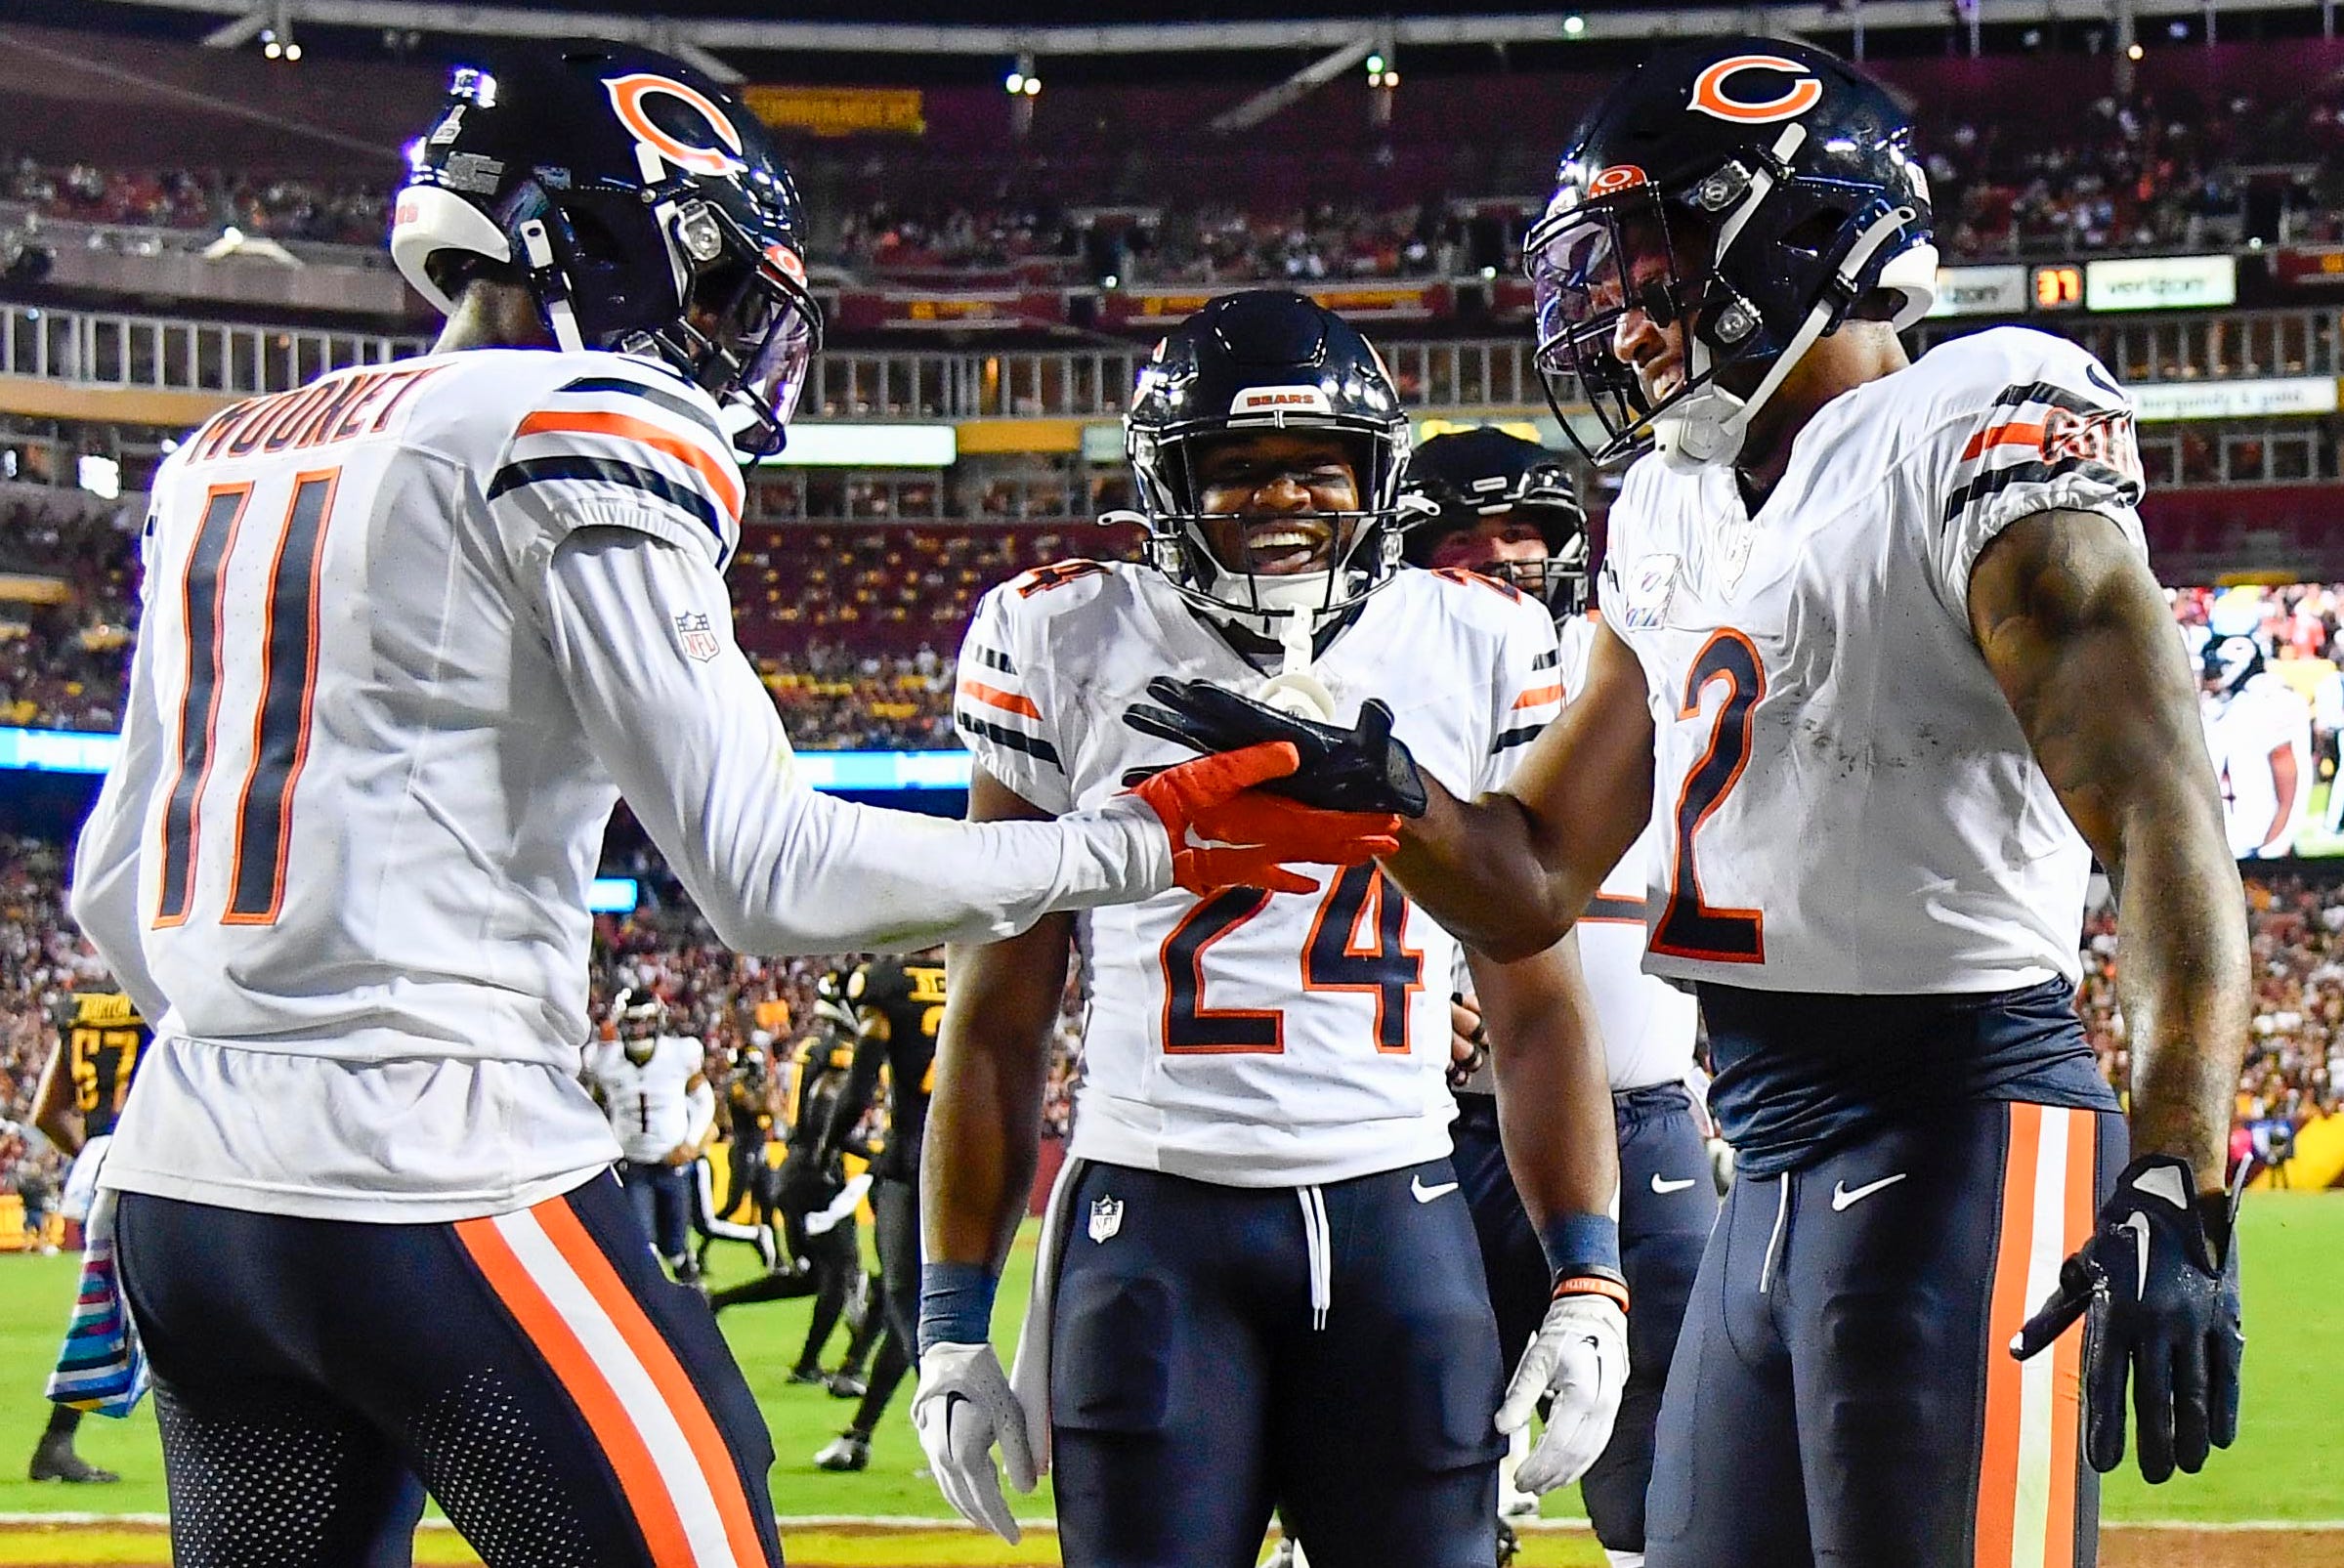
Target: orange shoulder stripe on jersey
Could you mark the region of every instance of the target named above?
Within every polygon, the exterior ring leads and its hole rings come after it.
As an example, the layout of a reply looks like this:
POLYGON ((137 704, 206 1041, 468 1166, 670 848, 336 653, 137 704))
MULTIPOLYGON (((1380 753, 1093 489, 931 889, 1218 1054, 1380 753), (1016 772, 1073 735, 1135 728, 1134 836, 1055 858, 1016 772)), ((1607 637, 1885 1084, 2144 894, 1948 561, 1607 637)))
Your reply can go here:
POLYGON ((1021 695, 1004 691, 971 679, 962 679, 959 684, 959 694, 991 706, 1038 720, 1042 717, 1036 704, 1029 699, 1021 695))
POLYGON ((454 1233, 493 1292, 576 1407, 613 1470, 654 1563, 661 1568, 693 1568, 694 1554, 677 1509, 647 1444, 591 1355, 534 1281, 490 1217, 455 1222, 454 1233))
POLYGON ((1991 446, 2008 445, 2040 446, 2046 430, 2042 423, 2024 423, 2012 421, 1992 426, 1976 434, 1964 447, 1960 460, 1965 461, 1975 458, 1991 446))
POLYGON ((1561 701, 1563 694, 1563 687, 1558 683, 1526 690, 1518 696, 1513 704, 1514 711, 1561 701))
POLYGON ((1999 1235, 1990 1293, 1988 1328, 1983 1348, 1986 1383, 1982 1457, 1974 1537, 1975 1568, 2012 1568, 2015 1515, 2020 1475, 2023 1366, 2004 1350, 2031 1310, 2024 1293, 2033 1239, 2034 1196, 2043 1106, 2015 1101, 2009 1105, 2009 1128, 2002 1192, 1999 1235))
POLYGON ((730 518, 738 524, 745 502, 745 483, 737 470, 702 445, 649 422, 629 415, 598 411, 541 410, 527 417, 517 429, 516 436, 569 432, 612 436, 634 441, 685 462, 705 479, 723 500, 730 518))
POLYGON ((653 1380, 686 1437, 717 1506, 735 1564, 757 1565, 767 1558, 737 1465, 701 1392, 694 1386, 675 1354, 564 1199, 539 1206, 536 1214, 548 1237, 607 1313, 653 1380))

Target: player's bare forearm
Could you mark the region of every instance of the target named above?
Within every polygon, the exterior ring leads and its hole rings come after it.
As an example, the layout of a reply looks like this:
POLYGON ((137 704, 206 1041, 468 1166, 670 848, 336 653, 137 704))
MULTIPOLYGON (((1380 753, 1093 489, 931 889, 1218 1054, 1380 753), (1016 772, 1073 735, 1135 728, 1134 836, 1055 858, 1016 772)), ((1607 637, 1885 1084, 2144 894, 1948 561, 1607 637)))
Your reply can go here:
POLYGON ((2186 1158, 2207 1191, 2223 1181, 2232 1110, 2250 1023, 2249 962, 2241 883, 2228 847, 2216 785, 2181 644, 2149 568, 2110 522, 2094 514, 2052 511, 2012 524, 1982 554, 1972 576, 1970 613, 1974 634, 2061 802, 2114 881, 2123 948, 2118 986, 2130 1038, 2132 1151, 2186 1158))
POLYGON ((64 1062, 64 1047, 62 1041, 52 1049, 40 1076, 29 1119, 32 1124, 67 1155, 78 1155, 83 1141, 78 1117, 73 1109, 68 1075, 64 1062))
POLYGON ((1617 636, 1604 629, 1598 633, 1582 691, 1534 742, 1507 788, 1470 803, 1458 800, 1428 778, 1428 807, 1423 817, 1402 824, 1400 848, 1385 864, 1411 897, 1470 948, 1509 963, 1544 952, 1562 936, 1643 827, 1650 812, 1654 734, 1640 664, 1617 636))
POLYGON ((1556 1216, 1573 1213, 1602 1214, 1612 1212, 1619 1183, 1616 1135, 1603 1048, 1591 996, 1584 983, 1574 935, 1528 958, 1505 964, 1475 954, 1470 959, 1495 1064, 1499 1121, 1510 1170, 1533 1224, 1543 1228, 1556 1216))
MULTIPOLYGON (((938 1038, 934 1085, 920 1165, 924 1254, 930 1262, 978 1263, 998 1273, 1004 1264, 1035 1177, 1050 1041, 1064 988, 1072 940, 1072 915, 1047 915, 1024 933, 1002 942, 954 946, 947 952, 948 996, 938 1038)), ((979 769, 972 781, 968 814, 979 821, 1044 817, 1040 811, 979 769)))

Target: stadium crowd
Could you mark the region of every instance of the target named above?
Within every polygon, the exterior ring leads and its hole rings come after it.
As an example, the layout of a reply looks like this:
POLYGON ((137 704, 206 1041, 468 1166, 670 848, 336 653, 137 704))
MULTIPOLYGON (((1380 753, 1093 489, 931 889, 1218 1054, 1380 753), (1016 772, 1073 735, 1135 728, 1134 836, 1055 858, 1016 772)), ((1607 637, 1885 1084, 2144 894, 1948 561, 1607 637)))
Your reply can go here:
POLYGON ((88 165, 47 166, 26 155, 0 164, 0 201, 19 203, 43 217, 91 224, 217 231, 230 227, 268 237, 373 246, 382 242, 389 188, 365 182, 331 187, 295 179, 265 179, 218 169, 121 170, 88 165))

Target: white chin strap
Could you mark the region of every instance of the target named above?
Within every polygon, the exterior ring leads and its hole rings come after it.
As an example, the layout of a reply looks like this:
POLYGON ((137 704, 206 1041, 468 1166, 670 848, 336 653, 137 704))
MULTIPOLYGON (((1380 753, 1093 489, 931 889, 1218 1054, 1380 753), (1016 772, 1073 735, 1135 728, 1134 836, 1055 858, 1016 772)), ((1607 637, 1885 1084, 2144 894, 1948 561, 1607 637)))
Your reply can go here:
MULTIPOLYGON (((1651 421, 1656 449, 1673 468, 1687 470, 1738 460, 1749 425, 1829 325, 1834 308, 1828 295, 1814 305, 1760 383, 1745 400, 1710 382, 1651 421)), ((1885 267, 1878 286, 1901 290, 1902 298, 1893 324, 1900 331, 1925 313, 1933 296, 1938 257, 1934 247, 1925 243, 1910 247, 1885 267)), ((1910 208, 1896 208, 1880 217, 1858 236, 1840 265, 1836 279, 1842 292, 1850 292, 1873 256, 1916 214, 1910 208)), ((1763 170, 1753 181, 1749 193, 1723 227, 1719 258, 1720 262, 1774 181, 1763 170)), ((1687 332, 1687 373, 1699 380, 1713 369, 1709 348, 1687 332)), ((1798 148, 1803 128, 1789 127, 1774 150, 1785 159, 1798 148)))

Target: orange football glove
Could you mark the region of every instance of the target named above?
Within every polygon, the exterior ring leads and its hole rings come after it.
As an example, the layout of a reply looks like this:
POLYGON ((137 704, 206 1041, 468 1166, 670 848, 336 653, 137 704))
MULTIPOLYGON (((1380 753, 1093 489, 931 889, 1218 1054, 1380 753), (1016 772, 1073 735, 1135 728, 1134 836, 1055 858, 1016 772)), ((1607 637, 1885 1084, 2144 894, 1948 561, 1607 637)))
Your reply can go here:
POLYGON ((1304 893, 1316 891, 1318 883, 1285 868, 1285 862, 1347 867, 1396 851, 1399 819, 1393 815, 1321 810, 1255 789, 1255 785, 1295 773, 1300 756, 1292 742, 1261 742, 1232 751, 1203 756, 1152 775, 1133 788, 1162 822, 1172 841, 1174 883, 1199 894, 1229 886, 1258 887, 1272 892, 1304 893))

